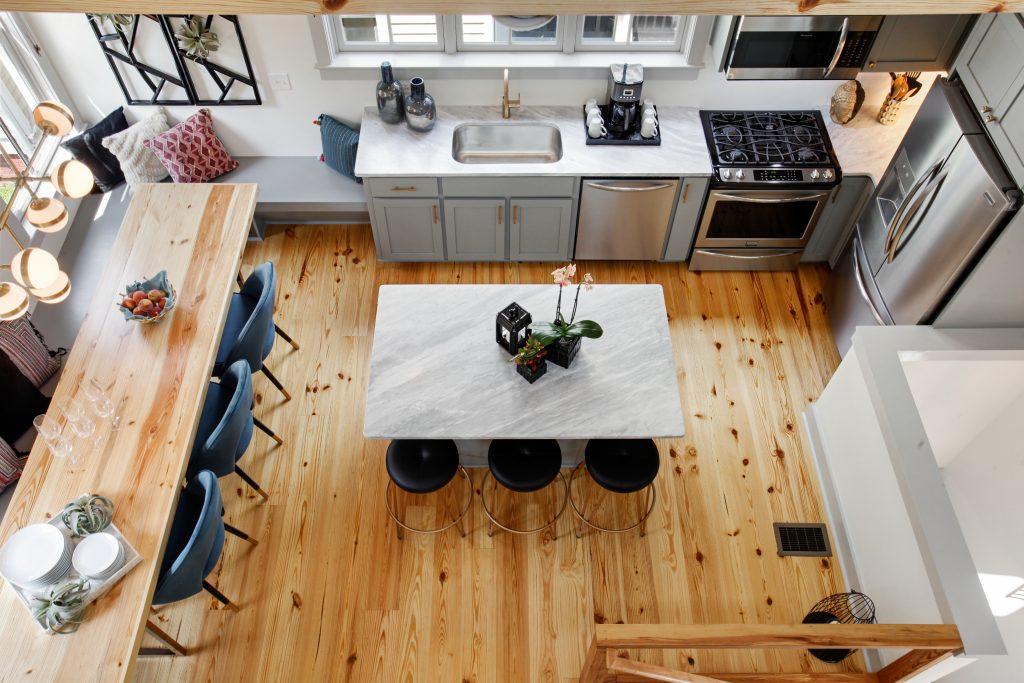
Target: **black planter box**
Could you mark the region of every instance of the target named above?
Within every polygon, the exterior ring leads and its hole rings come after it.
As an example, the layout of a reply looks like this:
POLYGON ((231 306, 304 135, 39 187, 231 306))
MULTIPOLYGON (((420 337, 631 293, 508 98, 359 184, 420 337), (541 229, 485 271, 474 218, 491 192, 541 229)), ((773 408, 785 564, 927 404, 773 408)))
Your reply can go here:
POLYGON ((546 361, 542 360, 533 371, 527 364, 517 364, 516 367, 518 373, 530 383, 532 384, 546 372, 546 361))
POLYGON ((570 340, 559 339, 547 346, 547 360, 563 368, 568 369, 578 353, 582 339, 581 337, 577 337, 570 340))

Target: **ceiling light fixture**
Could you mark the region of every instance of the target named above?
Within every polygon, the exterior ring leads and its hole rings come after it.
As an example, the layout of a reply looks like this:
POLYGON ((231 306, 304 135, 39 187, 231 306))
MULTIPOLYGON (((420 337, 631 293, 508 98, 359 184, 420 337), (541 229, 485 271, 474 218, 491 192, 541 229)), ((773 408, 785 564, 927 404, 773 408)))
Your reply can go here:
POLYGON ((64 203, 56 198, 37 195, 38 183, 50 182, 58 192, 71 199, 82 198, 92 190, 94 179, 89 168, 77 160, 66 160, 59 163, 50 174, 34 172, 34 165, 47 136, 64 137, 74 128, 74 118, 69 108, 59 102, 43 101, 33 109, 33 119, 43 135, 30 155, 25 154, 5 121, 0 117, 0 129, 13 148, 12 153, 0 145, 0 154, 8 172, 5 181, 15 184, 10 196, 0 213, 0 232, 6 231, 19 249, 9 264, 0 266, 11 271, 14 282, 0 282, 0 320, 14 320, 24 315, 29 310, 30 294, 43 303, 59 303, 67 298, 72 287, 67 274, 61 270, 56 258, 44 249, 23 245, 8 222, 21 190, 27 191, 31 198, 24 214, 24 220, 40 232, 51 233, 61 231, 68 223, 68 212, 64 203))

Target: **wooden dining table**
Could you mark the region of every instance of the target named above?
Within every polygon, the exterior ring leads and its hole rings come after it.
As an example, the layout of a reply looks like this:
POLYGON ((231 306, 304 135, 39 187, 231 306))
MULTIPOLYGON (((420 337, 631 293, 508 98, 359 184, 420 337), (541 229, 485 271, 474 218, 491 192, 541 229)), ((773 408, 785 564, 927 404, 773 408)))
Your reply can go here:
POLYGON ((88 607, 85 620, 74 634, 46 635, 5 580, 0 591, 0 681, 29 680, 119 681, 129 679, 146 624, 168 536, 255 206, 258 186, 251 184, 154 184, 135 187, 131 202, 57 386, 48 415, 64 424, 57 406, 60 400, 79 399, 85 404, 82 386, 95 379, 114 403, 121 422, 115 431, 110 421, 97 420, 99 437, 75 438, 65 424, 65 436, 72 438, 77 464, 52 456, 42 439, 37 439, 0 528, 0 544, 25 525, 45 522, 77 495, 90 492, 108 497, 117 505, 113 521, 143 559, 111 590, 88 607), (165 269, 178 301, 168 317, 152 324, 126 320, 115 305, 128 283, 148 278, 165 269))

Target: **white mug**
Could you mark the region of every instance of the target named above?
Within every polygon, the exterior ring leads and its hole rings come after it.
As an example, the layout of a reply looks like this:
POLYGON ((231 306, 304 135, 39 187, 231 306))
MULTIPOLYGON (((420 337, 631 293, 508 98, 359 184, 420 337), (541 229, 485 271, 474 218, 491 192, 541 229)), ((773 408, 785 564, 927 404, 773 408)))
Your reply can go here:
POLYGON ((603 118, 600 110, 596 109, 592 109, 587 113, 586 120, 586 125, 589 127, 592 122, 596 120, 603 123, 603 118))
POLYGON ((654 105, 648 106, 646 104, 643 110, 642 117, 643 118, 651 117, 657 119, 657 113, 653 106, 654 105))
POLYGON ((585 110, 589 111, 590 109, 598 106, 596 99, 590 98, 585 101, 585 110))
POLYGON ((598 138, 607 135, 607 131, 601 119, 593 119, 587 126, 589 138, 598 138))
POLYGON ((651 99, 650 98, 646 98, 643 102, 643 106, 645 109, 648 108, 653 108, 655 104, 655 102, 651 99))
POLYGON ((658 134, 658 126, 655 118, 648 116, 643 119, 640 132, 642 137, 647 138, 651 138, 658 134))

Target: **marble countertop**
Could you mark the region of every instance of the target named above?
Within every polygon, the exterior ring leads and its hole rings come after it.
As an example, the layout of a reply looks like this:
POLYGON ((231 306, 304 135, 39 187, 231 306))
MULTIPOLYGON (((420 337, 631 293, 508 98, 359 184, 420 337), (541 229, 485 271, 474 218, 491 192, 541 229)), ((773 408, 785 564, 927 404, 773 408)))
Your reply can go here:
MULTIPOLYGON (((580 109, 572 106, 526 106, 514 111, 508 122, 542 121, 556 125, 562 131, 563 157, 552 164, 461 164, 451 157, 453 131, 457 125, 468 122, 503 122, 497 106, 439 107, 435 128, 427 133, 416 133, 403 124, 393 125, 381 121, 375 107, 364 108, 355 171, 358 176, 527 176, 550 175, 587 176, 669 176, 710 175, 711 163, 697 107, 658 106, 663 141, 660 146, 586 146, 580 109)), ((863 78, 866 87, 865 100, 859 115, 851 122, 841 126, 830 119, 828 103, 820 107, 843 173, 847 175, 869 175, 878 183, 934 80, 935 74, 924 74, 922 91, 906 102, 895 125, 882 125, 875 120, 886 93, 888 78, 863 78)))
POLYGON ((456 439, 535 438, 583 439, 681 436, 685 433, 677 374, 669 333, 663 291, 660 285, 599 285, 581 294, 577 319, 593 319, 603 326, 604 334, 599 340, 586 339, 569 370, 548 363, 546 374, 531 384, 518 374, 508 354, 495 341, 496 313, 514 300, 532 313, 534 321, 552 320, 558 292, 554 285, 387 285, 380 286, 363 430, 366 438, 449 438, 456 439))
POLYGON ((375 107, 366 107, 363 112, 355 171, 358 176, 528 176, 549 175, 572 176, 665 176, 710 175, 711 165, 697 109, 689 107, 658 107, 662 139, 661 146, 587 146, 581 108, 570 106, 525 106, 514 111, 508 121, 501 119, 499 106, 439 107, 434 130, 419 134, 403 124, 388 124, 381 121, 375 107), (519 122, 547 122, 560 128, 563 150, 562 158, 555 163, 469 164, 459 163, 452 158, 452 139, 455 126, 468 122, 514 123, 519 122))

